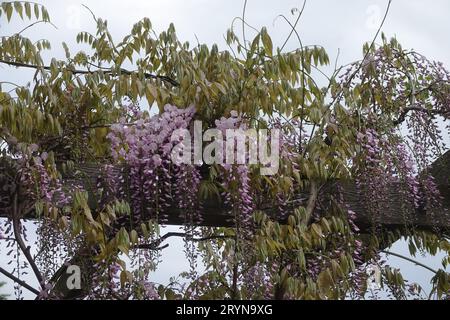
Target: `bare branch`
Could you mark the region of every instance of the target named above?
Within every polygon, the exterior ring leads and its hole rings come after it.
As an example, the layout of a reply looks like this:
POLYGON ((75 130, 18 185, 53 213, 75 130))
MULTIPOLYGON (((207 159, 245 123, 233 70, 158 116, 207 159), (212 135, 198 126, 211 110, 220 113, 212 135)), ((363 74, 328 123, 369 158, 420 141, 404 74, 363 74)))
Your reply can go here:
POLYGON ((7 277, 21 286, 25 288, 35 294, 38 295, 41 293, 36 289, 32 287, 25 282, 16 277, 15 276, 4 269, 0 267, 0 273, 1 273, 7 277))
POLYGON ((408 114, 413 111, 425 113, 432 115, 439 115, 445 117, 450 117, 450 112, 446 111, 434 110, 429 110, 425 108, 418 106, 412 106, 404 108, 398 119, 394 121, 394 125, 399 125, 403 123, 405 121, 408 114))
MULTIPOLYGON (((375 44, 376 40, 378 37, 386 21, 391 8, 392 0, 389 0, 383 18, 379 27, 372 41, 370 46, 365 55, 363 59, 360 63, 357 69, 353 73, 340 91, 336 95, 331 102, 327 105, 327 110, 322 117, 325 118, 328 114, 336 102, 339 102, 344 92, 344 88, 348 87, 361 69, 366 62, 370 55, 371 49, 375 44)), ((317 125, 314 125, 311 132, 308 144, 310 144, 314 136, 315 132, 317 128, 317 125)), ((321 126, 323 130, 324 122, 323 122, 321 126)), ((306 154, 306 148, 305 151, 306 154)))
POLYGON ((245 20, 247 5, 247 0, 245 0, 243 9, 242 20, 242 27, 243 39, 244 47, 247 48, 246 40, 245 25, 245 20))
POLYGON ((44 289, 45 283, 44 279, 37 266, 30 252, 30 247, 27 247, 21 236, 21 233, 19 229, 20 225, 20 221, 18 209, 18 197, 17 192, 14 196, 13 218, 12 218, 14 235, 17 243, 21 250, 25 256, 35 275, 39 283, 44 289))
MULTIPOLYGON (((166 234, 159 239, 149 244, 145 244, 136 246, 134 247, 135 249, 154 250, 160 250, 168 247, 168 245, 161 247, 160 246, 162 243, 170 238, 176 237, 181 238, 187 238, 192 237, 188 234, 184 233, 182 233, 171 232, 166 234)), ((194 242, 202 242, 212 240, 220 240, 231 239, 234 237, 228 236, 209 236, 211 237, 198 238, 194 238, 188 239, 194 242)))
POLYGON ((303 5, 295 22, 294 25, 291 24, 288 19, 287 19, 282 15, 281 15, 277 17, 282 17, 291 25, 291 29, 290 33, 283 44, 280 50, 280 52, 283 51, 283 50, 287 44, 294 33, 297 33, 297 37, 299 38, 298 33, 296 32, 296 28, 302 16, 305 9, 306 3, 307 1, 305 0, 304 1, 303 5))
MULTIPOLYGON (((51 66, 39 66, 26 63, 10 61, 5 61, 7 60, 0 59, 0 63, 12 66, 17 67, 29 68, 39 70, 41 69, 49 71, 51 70, 51 66)), ((175 87, 179 87, 179 83, 177 81, 166 76, 156 75, 148 73, 144 73, 144 77, 147 79, 155 79, 160 80, 169 84, 175 87)), ((82 70, 74 69, 67 69, 75 75, 78 74, 84 75, 93 74, 97 71, 82 70)), ((127 75, 131 75, 137 72, 124 69, 120 69, 120 72, 127 75)), ((117 73, 110 69, 107 70, 102 73, 113 75, 117 73)))
POLYGON ((402 259, 413 263, 416 265, 426 269, 436 274, 439 272, 417 261, 399 254, 383 250, 379 252, 381 252, 387 255, 391 255, 402 259))
POLYGON ((27 30, 38 24, 42 23, 46 23, 47 25, 47 23, 54 27, 56 29, 58 29, 52 22, 43 20, 39 20, 41 21, 37 21, 27 26, 17 33, 14 35, 19 35, 26 31, 27 30))

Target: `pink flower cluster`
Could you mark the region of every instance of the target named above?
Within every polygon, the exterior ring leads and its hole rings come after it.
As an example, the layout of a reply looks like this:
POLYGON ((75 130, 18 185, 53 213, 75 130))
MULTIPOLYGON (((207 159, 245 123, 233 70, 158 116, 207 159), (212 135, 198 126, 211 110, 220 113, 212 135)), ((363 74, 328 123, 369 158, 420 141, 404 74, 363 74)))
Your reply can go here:
MULTIPOLYGON (((373 129, 368 129, 363 133, 358 133, 358 142, 363 150, 361 155, 364 163, 359 163, 357 178, 358 187, 363 190, 371 205, 374 213, 383 209, 383 205, 388 203, 389 192, 397 192, 404 202, 405 201, 411 205, 405 210, 410 214, 420 207, 424 200, 430 196, 429 193, 435 193, 435 196, 439 197, 439 193, 435 185, 429 176, 424 179, 417 171, 417 166, 401 137, 393 134, 384 136, 378 133, 373 129), (433 190, 430 192, 423 192, 427 190, 433 190)), ((434 200, 434 205, 438 202, 434 200)))
MULTIPOLYGON (((170 105, 166 105, 162 114, 150 117, 141 114, 136 123, 129 125, 124 117, 120 123, 112 126, 108 137, 111 143, 111 152, 114 160, 125 164, 121 177, 118 182, 119 196, 129 200, 132 206, 133 213, 136 217, 143 216, 164 221, 164 212, 171 204, 173 197, 173 184, 175 177, 172 167, 171 154, 173 148, 177 142, 171 141, 173 131, 180 129, 188 129, 195 114, 195 106, 183 109, 170 105), (128 190, 123 186, 128 185, 128 190)), ((192 187, 182 191, 192 190, 192 187)))
POLYGON ((61 208, 70 203, 71 199, 70 195, 62 190, 62 184, 60 180, 51 176, 45 162, 48 158, 47 152, 39 153, 37 144, 29 146, 26 154, 22 154, 22 157, 20 161, 20 174, 22 186, 27 190, 27 194, 32 197, 35 201, 44 203, 52 207, 53 206, 61 208))
MULTIPOLYGON (((245 165, 238 165, 234 166, 223 164, 224 172, 223 183, 224 189, 228 190, 222 194, 226 204, 230 206, 235 216, 236 223, 250 224, 251 216, 254 210, 254 198, 250 185, 249 166, 245 165), (237 185, 235 189, 231 187, 237 185)), ((217 128, 223 131, 233 129, 238 129, 247 130, 247 125, 237 111, 231 111, 231 117, 227 118, 223 117, 215 122, 217 128)))

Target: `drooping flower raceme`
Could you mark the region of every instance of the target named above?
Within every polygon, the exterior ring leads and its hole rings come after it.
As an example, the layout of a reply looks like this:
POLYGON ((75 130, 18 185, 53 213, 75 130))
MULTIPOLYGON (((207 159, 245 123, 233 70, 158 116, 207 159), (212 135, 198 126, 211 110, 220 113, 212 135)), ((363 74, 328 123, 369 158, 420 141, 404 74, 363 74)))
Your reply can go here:
POLYGON ((127 124, 125 119, 120 123, 112 126, 108 137, 111 142, 112 156, 115 161, 124 164, 121 181, 118 188, 120 196, 127 199, 129 196, 134 215, 138 218, 151 218, 164 222, 164 214, 175 194, 172 186, 175 178, 171 160, 171 153, 175 142, 171 141, 173 131, 180 129, 188 129, 195 113, 194 106, 184 109, 167 105, 162 114, 152 117, 141 117, 134 125, 127 124), (129 189, 125 190, 123 185, 128 185, 129 189))

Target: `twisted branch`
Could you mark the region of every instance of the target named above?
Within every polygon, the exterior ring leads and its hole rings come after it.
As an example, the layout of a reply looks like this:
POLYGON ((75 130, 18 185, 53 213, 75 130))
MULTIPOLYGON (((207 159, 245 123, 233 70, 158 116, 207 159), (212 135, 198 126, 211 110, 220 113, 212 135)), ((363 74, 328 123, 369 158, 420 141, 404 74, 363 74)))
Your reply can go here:
MULTIPOLYGON (((183 238, 188 238, 191 236, 185 233, 170 232, 161 237, 157 240, 149 244, 144 244, 133 247, 136 249, 149 250, 160 250, 168 247, 168 245, 164 246, 165 247, 160 247, 162 243, 170 238, 174 237, 183 238)), ((211 237, 198 238, 194 238, 188 239, 194 242, 202 242, 212 240, 220 240, 231 239, 234 237, 230 236, 209 236, 211 237)))
POLYGON ((40 293, 38 290, 32 287, 25 282, 16 277, 15 276, 4 269, 0 267, 0 273, 4 275, 8 278, 15 282, 21 286, 25 288, 31 292, 37 295, 41 294, 40 293))
MULTIPOLYGON (((12 66, 17 67, 29 68, 37 70, 41 70, 41 69, 49 71, 51 70, 51 66, 41 66, 25 63, 20 62, 8 61, 0 59, 0 63, 12 66)), ((144 77, 147 79, 155 79, 160 80, 169 84, 175 87, 179 87, 179 83, 175 80, 169 77, 165 76, 157 75, 149 73, 144 73, 144 77)), ((83 70, 73 69, 69 69, 75 76, 76 74, 85 75, 90 74, 94 74, 96 71, 83 70)), ((120 69, 120 72, 127 75, 131 75, 137 73, 135 72, 124 69, 120 69)), ((110 69, 103 71, 106 74, 115 75, 118 73, 110 69)))

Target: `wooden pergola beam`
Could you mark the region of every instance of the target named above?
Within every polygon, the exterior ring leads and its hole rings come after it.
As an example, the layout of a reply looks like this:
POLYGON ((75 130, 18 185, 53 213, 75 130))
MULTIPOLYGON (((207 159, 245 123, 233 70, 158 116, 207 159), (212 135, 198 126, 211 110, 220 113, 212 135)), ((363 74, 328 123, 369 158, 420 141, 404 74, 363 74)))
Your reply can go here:
MULTIPOLYGON (((437 228, 450 230, 450 217, 448 213, 450 206, 450 150, 430 167, 430 173, 435 179, 442 197, 444 210, 437 212, 427 212, 411 208, 405 208, 405 195, 400 187, 395 184, 391 185, 382 209, 376 215, 372 215, 369 206, 372 199, 363 199, 355 183, 351 181, 342 181, 331 183, 323 189, 322 193, 334 193, 338 184, 345 202, 357 215, 356 225, 364 232, 370 231, 374 224, 391 230, 402 228, 406 225, 420 229, 432 229, 437 228)), ((234 227, 233 218, 228 207, 217 201, 207 201, 202 208, 202 221, 198 222, 198 226, 213 227, 234 227)), ((98 166, 84 164, 76 168, 85 177, 84 184, 95 188, 100 172, 98 166)), ((174 206, 165 212, 168 217, 164 225, 184 225, 184 220, 183 212, 174 206)), ((278 217, 276 208, 262 205, 258 210, 263 211, 274 218, 278 217)), ((302 194, 299 198, 309 198, 307 194, 302 194)))
MULTIPOLYGON (((345 202, 357 215, 356 225, 364 232, 371 229, 374 224, 389 229, 402 228, 406 225, 423 229, 430 229, 437 228, 450 230, 450 219, 448 213, 450 206, 450 150, 430 167, 430 173, 435 179, 442 197, 444 209, 440 212, 429 213, 422 210, 405 210, 403 200, 405 196, 399 187, 394 184, 390 188, 386 201, 383 205, 383 209, 374 216, 369 213, 370 199, 363 199, 354 182, 350 181, 340 181, 325 187, 322 192, 333 193, 338 183, 345 202)), ((197 226, 214 227, 234 227, 233 218, 230 213, 230 209, 216 201, 210 201, 202 207, 202 220, 197 226)), ((86 190, 91 193, 96 189, 97 179, 101 174, 98 164, 80 164, 75 167, 78 178, 66 177, 64 184, 83 184, 86 190)), ((166 211, 167 219, 164 225, 184 225, 183 211, 173 207, 166 211)), ((275 218, 277 214, 276 209, 263 206, 260 210, 275 218)), ((90 202, 91 207, 95 208, 95 201, 90 202)), ((33 215, 25 218, 33 219, 33 215)))

